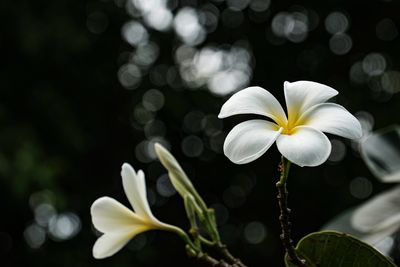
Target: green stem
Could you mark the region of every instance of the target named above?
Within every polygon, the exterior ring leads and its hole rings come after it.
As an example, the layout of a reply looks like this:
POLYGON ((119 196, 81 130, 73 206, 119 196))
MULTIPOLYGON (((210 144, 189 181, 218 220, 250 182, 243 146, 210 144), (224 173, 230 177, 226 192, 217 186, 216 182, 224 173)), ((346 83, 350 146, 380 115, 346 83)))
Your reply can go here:
POLYGON ((223 260, 218 260, 214 258, 206 253, 203 253, 200 246, 192 241, 189 237, 181 228, 171 225, 165 225, 164 224, 163 229, 177 234, 177 235, 183 239, 183 240, 187 245, 187 251, 189 255, 194 257, 214 267, 245 267, 245 266, 237 264, 234 261, 232 265, 228 263, 223 260))
POLYGON ((199 206, 202 211, 204 216, 204 220, 203 222, 211 238, 214 242, 219 242, 220 238, 215 221, 214 210, 208 208, 204 201, 201 197, 196 190, 193 190, 193 196, 196 202, 199 206))
POLYGON ((212 247, 214 247, 216 243, 210 240, 209 240, 206 238, 200 235, 198 237, 201 242, 207 246, 212 247))
POLYGON ((182 239, 193 252, 196 255, 202 252, 200 247, 192 241, 186 233, 181 228, 171 225, 166 224, 166 225, 163 226, 163 230, 164 230, 175 233, 182 239))
POLYGON ((293 241, 291 238, 291 223, 289 219, 290 211, 287 204, 288 192, 286 186, 290 165, 292 163, 282 156, 280 167, 280 180, 276 184, 278 192, 277 198, 279 203, 280 213, 279 219, 282 231, 282 233, 280 236, 283 245, 286 251, 291 262, 301 267, 305 267, 305 260, 300 257, 297 253, 294 246, 293 241))

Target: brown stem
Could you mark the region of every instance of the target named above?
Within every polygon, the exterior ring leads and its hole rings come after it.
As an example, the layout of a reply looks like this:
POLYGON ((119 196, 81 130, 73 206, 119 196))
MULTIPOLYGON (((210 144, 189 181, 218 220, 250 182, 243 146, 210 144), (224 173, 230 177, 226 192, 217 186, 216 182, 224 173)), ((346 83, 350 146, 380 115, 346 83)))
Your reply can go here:
POLYGON ((282 231, 282 233, 280 236, 283 245, 288 255, 290 261, 300 267, 305 267, 305 260, 299 257, 294 247, 293 241, 291 238, 291 225, 289 217, 291 211, 288 207, 287 201, 288 193, 286 186, 286 182, 288 175, 289 171, 290 163, 286 158, 282 157, 281 165, 280 163, 279 168, 281 173, 279 182, 275 183, 278 191, 278 194, 277 198, 279 203, 280 213, 279 219, 282 231))
POLYGON ((205 253, 200 253, 202 254, 198 254, 197 257, 198 259, 214 267, 238 267, 237 265, 233 265, 229 264, 223 260, 218 260, 209 255, 205 253))
POLYGON ((242 263, 242 261, 238 258, 234 257, 227 248, 226 245, 222 244, 219 244, 218 247, 221 254, 229 261, 234 265, 232 266, 243 267, 247 267, 246 265, 242 263))

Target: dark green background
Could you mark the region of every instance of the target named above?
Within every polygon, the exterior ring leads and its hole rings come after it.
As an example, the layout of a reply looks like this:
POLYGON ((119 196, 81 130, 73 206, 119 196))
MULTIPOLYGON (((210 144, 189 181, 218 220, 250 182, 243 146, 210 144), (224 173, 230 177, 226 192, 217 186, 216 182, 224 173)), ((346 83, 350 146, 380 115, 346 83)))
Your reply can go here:
MULTIPOLYGON (((91 226, 89 210, 91 203, 97 198, 104 195, 112 196, 127 205, 119 175, 121 163, 128 162, 146 172, 148 185, 154 189, 156 179, 164 172, 159 163, 144 164, 135 159, 135 146, 145 138, 142 130, 134 126, 133 110, 148 88, 153 87, 163 91, 166 105, 155 116, 166 124, 166 139, 172 144, 172 152, 182 163, 198 189, 208 203, 222 202, 223 192, 242 175, 253 177, 256 183, 243 205, 229 210, 228 224, 236 226, 239 233, 227 236, 232 250, 251 266, 282 266, 282 249, 280 245, 275 186, 279 154, 274 146, 261 159, 246 165, 234 165, 222 154, 217 154, 206 148, 204 153, 213 154, 212 160, 185 157, 181 149, 181 141, 187 134, 182 130, 183 118, 190 110, 199 110, 207 114, 217 114, 226 98, 212 95, 206 90, 174 90, 167 86, 159 87, 152 85, 146 75, 139 89, 128 91, 120 85, 117 75, 119 67, 126 62, 119 55, 133 49, 121 39, 121 27, 129 18, 124 9, 116 6, 113 1, 43 0, 19 0, 0 3, 0 191, 0 266, 154 266, 201 265, 186 257, 182 243, 177 237, 166 233, 146 233, 147 243, 140 251, 126 248, 111 258, 99 261, 92 258, 91 250, 96 238, 91 226), (47 189, 54 193, 56 210, 77 212, 82 221, 82 229, 73 239, 61 242, 47 240, 41 248, 33 249, 26 244, 23 235, 25 228, 34 221, 34 216, 28 202, 32 193, 47 189), (258 245, 247 244, 240 232, 249 221, 262 221, 267 229, 267 238, 258 245), (88 15, 96 11, 102 11, 108 17, 108 26, 102 34, 91 33, 86 26, 88 15)), ((391 18, 399 28, 400 6, 398 1, 331 1, 273 1, 263 22, 256 23, 249 19, 247 10, 243 11, 244 19, 241 25, 233 29, 219 26, 215 32, 207 36, 205 43, 232 43, 240 39, 247 39, 252 46, 255 62, 251 85, 260 85, 271 91, 283 103, 283 82, 306 79, 325 83, 339 90, 337 101, 352 112, 366 111, 374 116, 376 129, 399 121, 400 95, 396 94, 385 101, 378 101, 372 97, 368 86, 352 84, 349 78, 350 67, 370 52, 384 53, 391 70, 399 70, 399 38, 389 42, 380 41, 375 34, 375 25, 384 18, 391 18), (273 45, 266 40, 266 29, 275 14, 294 5, 300 5, 314 10, 321 17, 318 26, 304 42, 273 45), (330 35, 324 28, 323 20, 333 10, 347 13, 351 23, 348 33, 353 38, 353 47, 348 54, 341 56, 333 55, 328 46, 330 35), (317 51, 318 59, 313 66, 299 66, 297 62, 298 55, 305 50, 317 51)), ((389 186, 377 182, 358 155, 348 145, 346 157, 338 164, 327 163, 315 168, 302 168, 294 166, 289 180, 290 204, 293 211, 293 235, 295 240, 310 232, 318 230, 324 223, 344 209, 362 202, 350 194, 349 185, 351 179, 360 176, 371 179, 374 194, 389 186)), ((176 194, 163 205, 152 209, 159 219, 187 228, 181 200, 176 194)), ((172 50, 178 43, 173 34, 152 31, 153 40, 162 43, 159 57, 155 64, 173 64, 172 50)), ((228 132, 234 125, 246 117, 224 119, 224 131, 228 132)), ((181 1, 180 5, 199 6, 201 1, 181 1)), ((220 10, 226 9, 226 3, 217 4, 220 10)))

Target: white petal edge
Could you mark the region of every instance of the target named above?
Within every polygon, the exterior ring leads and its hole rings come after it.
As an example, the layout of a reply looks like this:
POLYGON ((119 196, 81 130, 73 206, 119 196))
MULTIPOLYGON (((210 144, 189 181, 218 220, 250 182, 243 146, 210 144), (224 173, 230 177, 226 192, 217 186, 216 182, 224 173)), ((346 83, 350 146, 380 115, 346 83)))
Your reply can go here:
POLYGON ((382 182, 387 183, 400 182, 400 150, 398 146, 400 134, 400 127, 396 125, 392 125, 387 128, 382 129, 368 135, 361 140, 361 155, 367 166, 374 175, 382 182))
POLYGON ((287 135, 283 134, 279 136, 277 140, 276 139, 278 149, 283 156, 293 163, 302 167, 307 166, 311 167, 320 165, 326 161, 330 154, 331 150, 331 145, 329 140, 326 135, 319 131, 310 127, 304 126, 297 126, 291 135, 287 135))
MULTIPOLYGON (((385 238, 389 237, 393 234, 397 232, 399 228, 399 225, 394 224, 394 225, 376 232, 369 233, 364 236, 361 238, 359 239, 367 243, 372 245, 376 249, 379 251, 380 251, 379 247, 379 243, 383 241, 385 238)), ((386 255, 388 254, 383 253, 386 255)))
POLYGON ((224 142, 224 154, 233 162, 237 164, 244 164, 253 161, 263 155, 268 150, 278 137, 282 131, 282 127, 279 130, 279 126, 274 123, 263 120, 249 120, 236 125, 229 133, 224 142))
POLYGON ((129 232, 125 233, 107 233, 98 238, 93 247, 92 254, 93 252, 93 257, 97 259, 101 259, 109 257, 113 255, 123 248, 134 236, 149 229, 136 228, 129 232))
POLYGON ((306 125, 321 131, 352 139, 357 139, 362 137, 362 130, 360 122, 349 112, 342 106, 337 104, 331 103, 322 103, 314 106, 308 110, 300 117, 299 121, 303 121, 305 126, 306 125))
POLYGON ((297 81, 291 83, 285 80, 284 85, 284 91, 287 108, 288 112, 289 120, 294 120, 300 117, 302 113, 312 106, 318 104, 322 103, 326 101, 339 93, 336 90, 328 86, 316 82, 308 81, 297 81))
POLYGON ((108 197, 101 197, 94 202, 91 207, 91 215, 93 224, 95 228, 101 232, 105 233, 110 232, 129 232, 137 225, 141 225, 146 224, 146 221, 141 218, 129 209, 116 200, 112 198, 108 197))
POLYGON ((123 185, 124 190, 127 197, 135 212, 139 215, 150 219, 151 220, 156 220, 153 215, 151 211, 148 203, 146 189, 144 173, 140 170, 136 173, 132 166, 128 163, 124 163, 121 170, 121 174, 123 185))
POLYGON ((261 87, 253 86, 244 89, 238 92, 233 95, 224 103, 218 116, 220 118, 225 118, 233 115, 242 114, 254 114, 263 115, 273 119, 278 123, 284 124, 287 120, 286 115, 282 107, 276 98, 269 92, 261 87))
POLYGON ((360 231, 365 232, 373 232, 382 231, 395 225, 400 226, 400 186, 396 186, 396 187, 390 190, 384 192, 376 196, 368 201, 359 208, 354 214, 352 220, 352 224, 354 228, 360 231))

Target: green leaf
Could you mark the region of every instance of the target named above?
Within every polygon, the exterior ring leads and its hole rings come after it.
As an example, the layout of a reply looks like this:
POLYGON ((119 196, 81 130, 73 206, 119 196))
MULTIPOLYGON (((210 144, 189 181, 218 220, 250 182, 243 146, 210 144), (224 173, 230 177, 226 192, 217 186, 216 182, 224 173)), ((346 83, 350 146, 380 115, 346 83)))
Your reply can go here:
MULTIPOLYGON (((334 231, 323 231, 312 233, 302 238, 297 245, 296 250, 299 256, 306 260, 306 266, 309 267, 397 267, 394 263, 371 246, 347 234, 334 231)), ((285 256, 285 263, 287 267, 295 267, 295 265, 289 261, 287 253, 285 256)))

